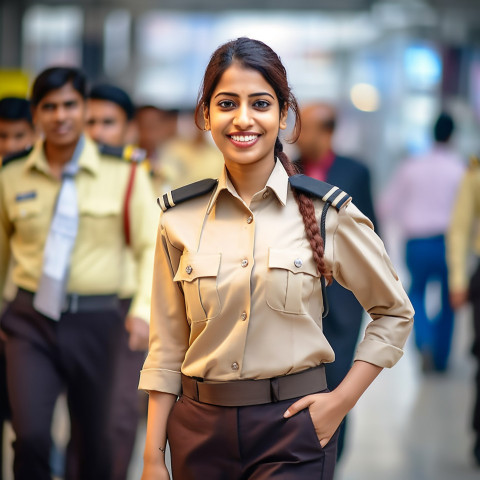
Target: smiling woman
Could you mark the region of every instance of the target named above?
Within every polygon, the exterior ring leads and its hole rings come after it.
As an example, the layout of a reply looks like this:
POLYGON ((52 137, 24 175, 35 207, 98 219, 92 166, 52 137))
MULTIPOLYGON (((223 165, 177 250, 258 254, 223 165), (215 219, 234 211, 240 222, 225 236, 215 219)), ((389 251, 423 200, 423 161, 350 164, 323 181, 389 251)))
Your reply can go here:
POLYGON ((296 480, 300 478, 333 479, 336 457, 337 429, 342 420, 383 367, 390 367, 402 356, 402 348, 411 328, 413 310, 370 221, 352 204, 349 196, 337 188, 298 174, 284 153, 278 134, 285 128, 289 108, 298 119, 297 103, 289 88, 286 72, 278 56, 264 43, 244 37, 218 47, 208 64, 196 110, 197 123, 210 131, 224 158, 225 169, 219 180, 205 180, 164 194, 156 249, 149 353, 141 373, 140 388, 149 391, 149 408, 142 480, 168 479, 164 456, 167 437, 171 449, 173 478, 181 480, 227 479, 269 479, 296 480), (324 363, 334 361, 334 353, 322 331, 322 315, 325 309, 323 287, 332 277, 354 293, 372 318, 363 342, 359 345, 354 365, 343 382, 332 393, 327 390, 324 363))

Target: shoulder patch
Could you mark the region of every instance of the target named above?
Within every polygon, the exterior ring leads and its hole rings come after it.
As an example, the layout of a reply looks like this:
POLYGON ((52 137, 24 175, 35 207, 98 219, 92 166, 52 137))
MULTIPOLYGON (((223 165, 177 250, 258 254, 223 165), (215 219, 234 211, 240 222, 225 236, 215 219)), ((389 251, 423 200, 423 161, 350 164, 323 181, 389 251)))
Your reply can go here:
POLYGON ((2 158, 0 156, 0 167, 3 167, 7 165, 7 164, 20 159, 30 154, 30 153, 33 149, 33 146, 26 149, 7 155, 6 156, 2 158))
POLYGON ((310 194, 315 196, 330 204, 338 210, 339 210, 351 200, 350 196, 340 189, 327 183, 302 174, 290 176, 289 181, 292 187, 304 193, 310 194))
POLYGON ((204 179, 168 192, 157 199, 157 203, 164 212, 178 204, 202 195, 211 191, 217 185, 218 181, 217 179, 204 179))
POLYGON ((146 159, 146 151, 142 149, 136 147, 132 145, 120 146, 114 146, 103 144, 99 144, 98 146, 100 154, 110 156, 129 162, 136 163, 140 163, 146 159))

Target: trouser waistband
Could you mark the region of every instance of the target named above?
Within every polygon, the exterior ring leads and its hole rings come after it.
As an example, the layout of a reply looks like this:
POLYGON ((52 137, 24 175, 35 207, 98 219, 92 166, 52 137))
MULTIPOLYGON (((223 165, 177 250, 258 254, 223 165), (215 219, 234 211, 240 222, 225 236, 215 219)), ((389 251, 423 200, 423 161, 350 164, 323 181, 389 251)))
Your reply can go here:
POLYGON ((323 364, 298 373, 266 379, 252 380, 242 380, 227 382, 214 382, 201 380, 186 376, 182 374, 182 394, 198 402, 221 406, 241 406, 267 404, 320 392, 326 389, 327 385, 324 365, 323 364))

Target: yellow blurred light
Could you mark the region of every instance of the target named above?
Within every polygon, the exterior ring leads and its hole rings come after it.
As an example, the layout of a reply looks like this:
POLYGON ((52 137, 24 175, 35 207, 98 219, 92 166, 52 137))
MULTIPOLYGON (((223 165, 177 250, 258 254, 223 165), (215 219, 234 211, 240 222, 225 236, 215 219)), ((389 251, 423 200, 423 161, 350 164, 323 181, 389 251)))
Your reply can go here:
POLYGON ((350 91, 350 98, 354 106, 358 109, 362 111, 368 112, 372 112, 378 110, 380 103, 380 95, 378 90, 375 86, 368 84, 364 83, 360 83, 353 86, 350 91))

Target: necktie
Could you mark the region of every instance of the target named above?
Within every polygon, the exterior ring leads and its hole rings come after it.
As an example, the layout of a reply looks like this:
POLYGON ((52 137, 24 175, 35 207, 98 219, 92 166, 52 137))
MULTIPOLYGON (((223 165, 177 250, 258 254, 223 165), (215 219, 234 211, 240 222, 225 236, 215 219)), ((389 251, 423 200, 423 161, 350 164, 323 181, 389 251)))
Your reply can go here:
POLYGON ((78 142, 71 160, 65 165, 62 175, 62 183, 46 242, 44 253, 42 273, 34 298, 33 305, 37 311, 54 320, 59 320, 65 303, 67 285, 69 274, 70 259, 78 229, 78 205, 75 184, 75 176, 78 170, 78 161, 83 149, 85 141, 83 135, 78 142))

